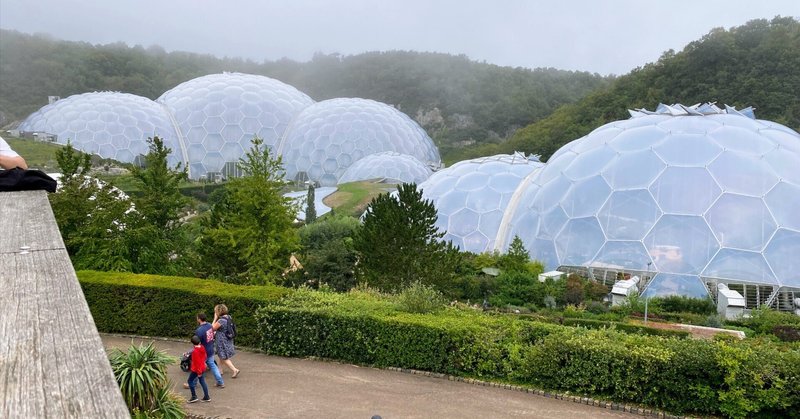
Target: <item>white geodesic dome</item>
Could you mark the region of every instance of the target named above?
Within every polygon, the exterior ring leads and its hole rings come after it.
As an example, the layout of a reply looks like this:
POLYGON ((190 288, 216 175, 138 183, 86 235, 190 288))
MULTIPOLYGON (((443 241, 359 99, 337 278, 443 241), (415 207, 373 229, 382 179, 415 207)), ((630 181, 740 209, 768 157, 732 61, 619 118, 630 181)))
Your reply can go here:
POLYGON ((345 170, 339 179, 338 184, 359 181, 377 179, 387 183, 394 183, 398 184, 405 183, 421 183, 430 177, 432 170, 413 156, 406 155, 395 152, 383 152, 366 156, 355 162, 345 170))
POLYGON ((463 161, 452 166, 434 173, 427 181, 418 186, 423 192, 423 197, 432 201, 437 210, 437 219, 436 226, 445 233, 444 240, 448 240, 463 250, 478 253, 492 250, 507 207, 520 182, 529 175, 544 166, 536 157, 529 158, 522 154, 517 153, 510 155, 503 154, 463 161))
POLYGON ((407 116, 393 107, 373 100, 353 98, 338 98, 315 103, 303 110, 293 121, 285 133, 279 150, 282 156, 287 178, 291 180, 302 178, 317 182, 324 186, 335 186, 348 167, 365 156, 377 153, 390 151, 414 157, 427 166, 438 167, 441 163, 438 150, 423 129, 407 116))
POLYGON ((670 295, 707 296, 706 281, 717 280, 800 288, 800 149, 800 134, 777 123, 753 119, 752 110, 721 109, 708 104, 690 107, 661 105, 655 112, 633 110, 631 119, 609 123, 558 150, 543 169, 522 183, 516 208, 509 208, 504 246, 516 234, 522 238, 534 258, 544 261, 548 269, 562 266, 620 270, 656 274, 645 290, 646 295, 670 295))
POLYGON ((127 163, 133 163, 136 156, 147 154, 148 146, 146 141, 148 137, 159 136, 172 151, 169 162, 173 164, 182 161, 178 135, 165 109, 150 99, 132 94, 115 92, 94 92, 70 96, 43 107, 26 118, 18 128, 22 132, 46 133, 54 135, 57 143, 66 144, 68 140, 78 150, 127 163))
POLYGON ((276 151, 280 140, 288 124, 300 111, 313 103, 312 99, 292 86, 264 76, 236 73, 225 73, 204 76, 187 81, 164 93, 156 100, 168 108, 180 130, 185 146, 190 176, 196 179, 210 172, 223 172, 232 171, 239 160, 250 147, 254 136, 261 138, 265 145, 276 151))

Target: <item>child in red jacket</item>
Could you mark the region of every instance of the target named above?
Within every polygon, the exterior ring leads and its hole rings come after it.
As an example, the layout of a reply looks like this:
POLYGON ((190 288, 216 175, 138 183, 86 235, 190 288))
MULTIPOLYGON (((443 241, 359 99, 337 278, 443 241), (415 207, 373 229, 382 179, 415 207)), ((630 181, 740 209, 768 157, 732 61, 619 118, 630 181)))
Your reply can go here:
POLYGON ((190 339, 194 347, 191 353, 190 372, 188 380, 188 384, 191 392, 191 397, 188 401, 188 403, 193 403, 198 401, 195 389, 196 380, 199 378, 200 384, 204 393, 203 401, 210 402, 210 399, 207 386, 204 377, 204 373, 206 369, 206 360, 207 356, 204 346, 202 345, 198 336, 195 335, 190 339))

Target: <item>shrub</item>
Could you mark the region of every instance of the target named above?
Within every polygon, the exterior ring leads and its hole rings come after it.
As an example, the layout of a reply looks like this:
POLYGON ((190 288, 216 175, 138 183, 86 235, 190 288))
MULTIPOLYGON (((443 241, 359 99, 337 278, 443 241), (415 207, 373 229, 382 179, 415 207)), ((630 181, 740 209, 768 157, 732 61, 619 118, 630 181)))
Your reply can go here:
POLYGON ((116 348, 109 356, 111 366, 120 389, 129 410, 134 416, 157 417, 168 419, 178 419, 184 417, 182 402, 169 392, 170 384, 166 371, 167 365, 173 364, 176 360, 165 353, 156 350, 152 342, 149 345, 131 346, 127 353, 116 348))
POLYGON ((403 289, 397 296, 398 304, 402 310, 411 313, 426 313, 438 311, 443 308, 445 301, 443 295, 432 286, 424 284, 416 280, 409 286, 403 289))
POLYGON ((237 324, 236 345, 256 347, 260 341, 256 322, 253 316, 259 306, 278 299, 291 291, 287 289, 273 286, 247 286, 228 284, 212 280, 202 280, 191 278, 88 271, 77 271, 78 277, 98 330, 109 333, 126 333, 147 336, 180 337, 185 338, 192 335, 196 325, 195 317, 198 311, 212 312, 215 305, 222 303, 227 305, 237 324))
MULTIPOLYGON (((716 306, 710 298, 694 298, 683 296, 676 296, 658 297, 658 304, 663 312, 674 313, 691 313, 703 315, 714 315, 718 312, 716 306)), ((650 303, 657 299, 653 298, 650 303)))
POLYGON ((658 329, 645 326, 590 319, 566 318, 562 320, 565 326, 577 326, 584 327, 588 329, 615 329, 622 332, 634 334, 648 335, 653 336, 672 337, 684 339, 689 337, 690 333, 686 331, 658 329))

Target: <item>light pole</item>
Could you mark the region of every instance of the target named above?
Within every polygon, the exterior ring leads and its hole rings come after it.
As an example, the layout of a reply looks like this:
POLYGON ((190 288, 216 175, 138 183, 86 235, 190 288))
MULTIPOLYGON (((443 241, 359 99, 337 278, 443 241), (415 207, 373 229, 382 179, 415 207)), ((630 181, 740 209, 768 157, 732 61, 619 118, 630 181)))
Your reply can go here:
MULTIPOLYGON (((648 316, 648 308, 649 298, 645 297, 645 302, 644 323, 645 325, 647 324, 648 316)), ((648 285, 651 279, 650 272, 650 266, 652 265, 652 261, 647 263, 648 283, 648 285)))

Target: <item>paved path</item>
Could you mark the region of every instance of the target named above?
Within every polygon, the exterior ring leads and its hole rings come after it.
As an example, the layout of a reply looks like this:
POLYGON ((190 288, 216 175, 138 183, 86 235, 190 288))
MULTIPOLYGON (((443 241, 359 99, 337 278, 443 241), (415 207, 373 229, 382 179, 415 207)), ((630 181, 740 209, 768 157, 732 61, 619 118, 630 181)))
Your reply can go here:
MULTIPOLYGON (((345 364, 269 356, 255 353, 239 352, 234 358, 235 365, 243 371, 237 379, 230 379, 229 372, 225 373, 225 389, 213 388, 213 377, 207 376, 212 402, 186 405, 188 413, 206 416, 226 418, 369 418, 379 414, 383 419, 402 418, 508 418, 513 417, 536 418, 613 418, 634 417, 634 415, 606 409, 509 390, 345 364)), ((190 343, 156 340, 156 346, 171 355, 178 356, 190 347, 190 343)), ((187 377, 176 364, 169 367, 169 376, 175 384, 175 392, 188 397, 190 391, 180 388, 187 377)), ((143 340, 102 335, 105 348, 128 348, 132 341, 138 345, 143 340)))

